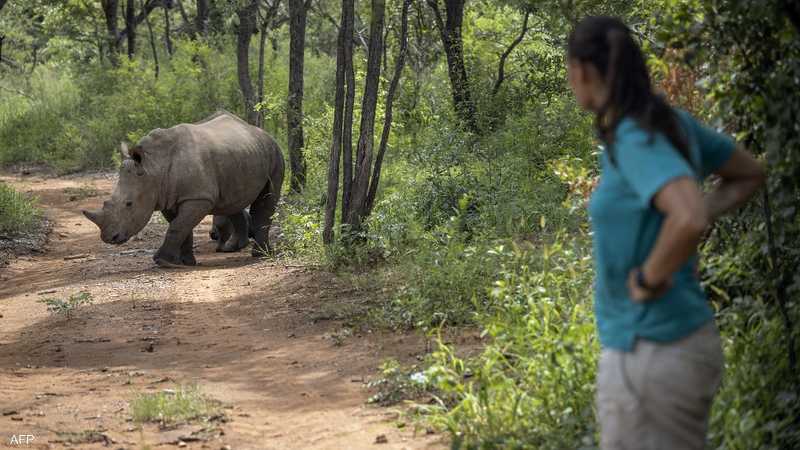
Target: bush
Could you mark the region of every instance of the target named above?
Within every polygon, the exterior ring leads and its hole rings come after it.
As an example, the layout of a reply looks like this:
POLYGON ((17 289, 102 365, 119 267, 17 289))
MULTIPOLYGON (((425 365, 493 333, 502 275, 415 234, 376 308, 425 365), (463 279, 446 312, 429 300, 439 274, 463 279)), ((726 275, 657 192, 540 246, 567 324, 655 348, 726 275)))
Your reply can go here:
POLYGON ((40 303, 44 303, 51 314, 63 316, 67 319, 71 318, 74 311, 84 305, 91 304, 94 300, 91 294, 87 292, 80 292, 69 296, 66 300, 55 298, 48 298, 39 300, 40 303))
POLYGON ((203 394, 197 386, 179 386, 176 390, 166 389, 157 393, 146 393, 137 395, 131 402, 131 408, 133 419, 136 423, 157 422, 163 426, 167 426, 196 421, 208 421, 220 418, 222 414, 221 404, 203 394))
MULTIPOLYGON (((729 450, 762 449, 776 450, 800 448, 800 377, 796 369, 791 368, 787 354, 787 346, 776 344, 800 341, 800 332, 796 326, 791 339, 787 339, 784 323, 774 306, 766 303, 762 298, 745 297, 736 299, 734 307, 723 310, 718 319, 722 333, 726 365, 721 388, 716 398, 712 412, 710 438, 715 448, 729 450)), ((800 316, 796 307, 792 311, 792 323, 798 323, 800 316)))
POLYGON ((0 183, 0 234, 7 235, 13 235, 21 232, 28 231, 38 223, 39 212, 35 205, 35 200, 18 193, 5 184, 0 183))
POLYGON ((452 347, 441 344, 433 357, 435 362, 426 372, 440 393, 440 405, 426 408, 431 423, 452 434, 453 448, 521 448, 554 449, 576 448, 594 443, 595 429, 593 415, 594 380, 598 344, 595 337, 591 292, 592 270, 585 239, 570 242, 570 236, 560 236, 555 242, 544 247, 541 254, 516 247, 495 249, 502 260, 497 278, 490 292, 491 305, 477 317, 490 341, 479 357, 467 360, 457 357, 452 347))
POLYGON ((30 77, 30 94, 8 97, 0 96, 0 140, 3 144, 0 148, 0 164, 24 161, 47 162, 62 170, 69 170, 75 167, 75 156, 80 150, 82 144, 73 124, 81 120, 78 113, 82 92, 70 76, 58 76, 55 70, 41 69, 30 77))

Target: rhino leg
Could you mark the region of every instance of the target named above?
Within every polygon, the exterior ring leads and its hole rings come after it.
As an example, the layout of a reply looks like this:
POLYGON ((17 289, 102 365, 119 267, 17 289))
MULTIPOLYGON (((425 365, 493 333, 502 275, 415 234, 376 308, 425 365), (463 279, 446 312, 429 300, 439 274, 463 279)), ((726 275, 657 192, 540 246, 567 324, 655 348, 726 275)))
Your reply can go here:
POLYGON ((271 192, 273 184, 272 180, 267 185, 254 203, 250 206, 250 213, 252 217, 253 238, 255 242, 254 246, 252 250, 252 255, 257 257, 272 253, 272 249, 269 243, 269 230, 271 226, 272 217, 276 209, 279 197, 279 192, 271 192))
POLYGON ((249 211, 248 209, 243 210, 243 211, 247 224, 248 238, 255 238, 254 232, 255 228, 253 225, 253 221, 252 216, 249 211))
POLYGON ((184 202, 180 205, 176 214, 165 212, 164 216, 169 221, 169 225, 164 242, 152 258, 161 267, 171 267, 189 265, 196 265, 192 246, 193 242, 192 233, 195 226, 207 215, 211 208, 210 202, 193 200, 184 202))
POLYGON ((217 243, 216 252, 222 252, 225 245, 232 233, 232 225, 230 221, 227 216, 215 215, 213 218, 213 228, 216 232, 216 237, 217 243))
POLYGON ((214 241, 218 241, 219 239, 219 228, 217 222, 217 217, 219 216, 213 216, 212 226, 210 231, 209 234, 210 239, 214 241))
POLYGON ((196 259, 193 253, 193 232, 189 232, 187 236, 181 245, 180 256, 181 264, 188 266, 193 266, 197 265, 196 259))
POLYGON ((244 211, 242 211, 237 214, 230 215, 226 217, 233 231, 225 242, 221 251, 226 252, 235 252, 247 246, 249 242, 248 237, 249 223, 244 211))

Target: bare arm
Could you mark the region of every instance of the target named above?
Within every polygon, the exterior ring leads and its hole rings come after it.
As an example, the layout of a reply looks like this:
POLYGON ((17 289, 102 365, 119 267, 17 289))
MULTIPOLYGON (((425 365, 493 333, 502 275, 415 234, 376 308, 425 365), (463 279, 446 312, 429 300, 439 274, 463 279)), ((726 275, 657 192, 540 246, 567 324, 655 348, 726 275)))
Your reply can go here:
POLYGON ((661 189, 654 198, 654 206, 665 215, 664 223, 649 256, 640 268, 635 269, 629 274, 628 285, 631 297, 635 301, 643 301, 661 294, 668 288, 671 277, 686 261, 694 253, 706 228, 721 215, 742 205, 753 195, 764 182, 764 171, 756 160, 748 153, 741 148, 737 148, 727 162, 715 173, 723 179, 715 189, 704 196, 693 179, 686 177, 673 180, 661 189), (640 269, 648 285, 662 287, 654 291, 641 288, 636 281, 636 274, 640 269))
POLYGON ((743 148, 739 147, 734 152, 727 162, 715 173, 722 179, 715 189, 704 196, 711 222, 713 222, 722 215, 741 206, 763 185, 765 178, 765 172, 759 163, 743 148))

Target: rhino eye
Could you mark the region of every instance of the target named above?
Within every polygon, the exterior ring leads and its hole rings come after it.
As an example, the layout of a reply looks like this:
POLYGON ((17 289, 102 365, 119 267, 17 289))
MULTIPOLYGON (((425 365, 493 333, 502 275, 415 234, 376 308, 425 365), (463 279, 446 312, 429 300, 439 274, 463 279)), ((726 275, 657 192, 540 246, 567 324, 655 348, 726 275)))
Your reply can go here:
POLYGON ((127 201, 125 204, 126 207, 132 207, 132 201, 127 201))

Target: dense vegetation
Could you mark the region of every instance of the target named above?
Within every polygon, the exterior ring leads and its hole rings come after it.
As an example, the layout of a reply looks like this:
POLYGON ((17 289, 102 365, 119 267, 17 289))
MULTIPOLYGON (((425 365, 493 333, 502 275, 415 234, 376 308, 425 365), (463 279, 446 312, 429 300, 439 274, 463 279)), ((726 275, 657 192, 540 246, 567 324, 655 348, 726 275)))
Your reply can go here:
MULTIPOLYGON (((800 315, 800 97, 800 11, 796 2, 776 0, 543 1, 427 0, 386 2, 384 33, 373 33, 383 1, 207 1, 54 1, 0 2, 0 163, 41 162, 60 172, 114 168, 114 150, 121 140, 134 141, 152 129, 200 119, 222 107, 259 124, 294 152, 293 176, 305 169, 278 214, 287 239, 278 250, 282 256, 312 259, 394 287, 370 312, 370 319, 391 328, 416 328, 434 333, 448 326, 479 327, 487 341, 481 354, 465 359, 443 343, 415 381, 439 401, 421 408, 425 420, 450 432, 457 448, 572 448, 597 446, 593 402, 596 343, 591 300, 592 271, 585 201, 597 176, 595 140, 590 117, 579 111, 565 85, 564 42, 572 23, 589 13, 622 15, 640 37, 656 81, 671 101, 738 137, 769 166, 769 186, 761 199, 718 224, 703 246, 705 284, 716 309, 727 358, 726 375, 713 412, 710 438, 715 449, 788 449, 800 447, 800 373, 796 360, 800 315), (391 124, 386 155, 373 208, 355 222, 335 215, 336 237, 324 246, 325 206, 343 192, 329 190, 332 147, 340 148, 346 171, 348 151, 379 143, 385 124, 391 124), (291 119, 294 66, 288 57, 300 23, 298 10, 303 10, 304 47, 302 121, 291 119), (367 50, 381 35, 384 57, 369 60, 367 50), (122 32, 138 21, 140 33, 132 46, 122 32), (389 95, 395 66, 402 73, 394 99, 389 95), (352 128, 368 109, 374 123, 352 128), (408 13, 407 48, 403 50, 403 13, 408 13), (354 4, 350 23, 341 12, 354 4), (242 50, 259 56, 242 62, 242 50), (389 108, 394 120, 382 121, 389 108)), ((0 224, 14 222, 2 208, 0 224)))

